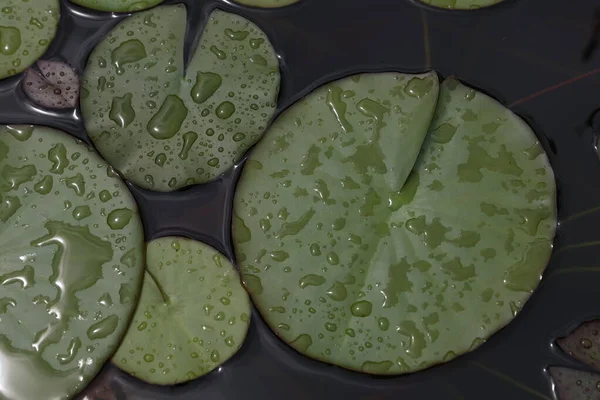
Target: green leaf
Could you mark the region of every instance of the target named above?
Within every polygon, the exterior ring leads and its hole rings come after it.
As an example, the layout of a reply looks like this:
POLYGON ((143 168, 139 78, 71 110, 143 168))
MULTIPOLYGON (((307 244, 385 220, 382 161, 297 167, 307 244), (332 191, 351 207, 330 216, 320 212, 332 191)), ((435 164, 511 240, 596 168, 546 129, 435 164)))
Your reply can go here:
POLYGON ((287 6, 298 2, 300 0, 233 0, 237 3, 253 7, 266 8, 277 8, 287 6))
POLYGON ((90 137, 104 157, 128 179, 140 186, 160 191, 171 191, 188 185, 210 181, 224 172, 243 156, 246 149, 259 140, 275 110, 280 78, 277 57, 263 32, 244 18, 217 10, 212 13, 184 78, 183 48, 186 16, 185 8, 180 5, 157 8, 136 14, 117 26, 92 53, 85 71, 83 86, 90 93, 81 103, 84 120, 90 137))
POLYGON ((98 372, 116 348, 133 312, 142 278, 144 252, 143 231, 135 203, 124 184, 95 152, 65 133, 49 128, 29 126, 1 126, 0 131, 0 259, 0 317, 2 321, 0 336, 0 397, 12 399, 61 399, 69 397, 81 390, 98 372))
POLYGON ((600 320, 595 320, 584 323, 575 330, 565 337, 557 339, 557 343, 560 348, 572 357, 600 371, 600 320))
POLYGON ((89 8, 101 11, 120 12, 130 12, 144 10, 155 6, 163 2, 165 0, 69 0, 73 3, 89 8))
POLYGON ((470 10, 482 8, 497 4, 504 0, 419 0, 422 2, 429 5, 436 7, 449 9, 453 9, 470 10))
POLYGON ((60 16, 59 0, 30 0, 26 2, 22 0, 3 0, 0 6, 0 79, 15 75, 25 70, 39 58, 45 52, 55 35, 60 16))
POLYGON ((556 224, 554 176, 542 147, 528 125, 494 100, 451 79, 442 84, 435 119, 421 149, 421 142, 438 95, 435 77, 385 74, 360 76, 327 85, 290 108, 274 124, 249 159, 241 177, 234 203, 233 239, 244 280, 257 306, 272 329, 295 348, 310 357, 371 374, 396 374, 415 371, 448 360, 479 346, 485 339, 509 322, 534 290, 550 256, 556 224), (420 154, 409 178, 405 181, 420 148, 420 154))
POLYGON ((560 367, 550 367, 548 370, 552 378, 556 395, 559 400, 588 400, 597 399, 600 391, 600 375, 592 373, 560 367))
POLYGON ((206 244, 183 238, 165 237, 149 242, 147 250, 147 266, 140 302, 129 330, 113 359, 119 368, 136 377, 150 383, 168 385, 184 382, 206 374, 223 364, 236 353, 244 341, 250 320, 250 302, 237 273, 229 261, 214 249, 206 244))

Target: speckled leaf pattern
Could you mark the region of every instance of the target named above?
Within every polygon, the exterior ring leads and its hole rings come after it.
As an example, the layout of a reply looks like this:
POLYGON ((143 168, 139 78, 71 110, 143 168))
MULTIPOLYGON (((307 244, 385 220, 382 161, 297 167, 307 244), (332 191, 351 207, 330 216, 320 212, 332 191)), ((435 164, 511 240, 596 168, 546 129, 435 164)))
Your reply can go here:
POLYGON ((165 0, 69 0, 73 3, 89 8, 101 11, 124 12, 130 12, 144 10, 155 6, 163 2, 165 0))
POLYGON ((424 3, 433 6, 441 8, 449 9, 466 10, 470 10, 482 8, 497 4, 504 0, 419 0, 424 3))
POLYGON ((243 156, 246 149, 260 139, 275 110, 280 78, 278 59, 265 34, 252 23, 236 15, 217 10, 211 14, 198 46, 184 78, 183 51, 186 15, 185 7, 178 5, 158 8, 136 14, 117 26, 93 52, 86 68, 83 83, 86 95, 81 102, 84 121, 91 138, 104 157, 128 179, 140 186, 160 191, 170 191, 193 184, 209 181, 219 176, 243 156))
POLYGON ((144 256, 143 232, 135 203, 124 184, 98 155, 85 145, 64 133, 50 128, 27 126, 2 126, 0 130, 0 244, 0 319, 0 397, 10 399, 64 399, 81 390, 97 373, 117 347, 135 306, 142 276, 144 256))
POLYGON ((433 76, 401 77, 392 85, 390 75, 356 77, 327 85, 287 110, 274 124, 247 162, 234 200, 233 242, 247 287, 266 321, 285 341, 307 356, 371 374, 396 374, 420 370, 473 349, 512 319, 537 285, 550 256, 556 223, 554 176, 543 149, 530 128, 523 121, 489 97, 448 78, 441 87, 435 118, 408 180, 403 181, 419 151, 423 129, 427 129, 438 89, 433 76))
POLYGON ((51 61, 39 60, 34 67, 28 69, 22 84, 24 92, 34 103, 45 108, 56 109, 76 108, 79 97, 79 78, 75 71, 68 64, 57 61, 51 61))
POLYGON ((240 4, 249 6, 253 7, 266 8, 275 8, 287 6, 296 3, 301 0, 233 0, 240 4))
POLYGON ((557 343, 560 348, 572 357, 600 371, 600 320, 595 320, 584 323, 574 331, 565 337, 557 340, 557 343))
POLYGON ((560 367, 550 367, 548 371, 553 380, 555 392, 559 400, 600 400, 600 375, 598 374, 581 371, 560 367))
POLYGON ((147 250, 147 266, 141 298, 132 323, 121 346, 114 357, 114 362, 122 369, 136 377, 150 383, 168 385, 184 382, 206 374, 221 365, 237 352, 245 338, 250 319, 250 301, 237 273, 227 258, 208 245, 188 239, 171 237, 166 237, 150 241, 147 250))
POLYGON ((60 15, 60 9, 58 0, 3 0, 0 6, 0 79, 17 74, 23 71, 36 61, 45 52, 56 33, 60 15))

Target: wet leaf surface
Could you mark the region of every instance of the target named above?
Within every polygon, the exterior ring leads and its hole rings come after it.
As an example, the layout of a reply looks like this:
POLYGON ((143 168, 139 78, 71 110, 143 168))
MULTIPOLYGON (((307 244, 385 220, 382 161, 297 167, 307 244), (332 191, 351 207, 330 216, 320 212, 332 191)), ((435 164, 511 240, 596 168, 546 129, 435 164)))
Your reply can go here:
POLYGON ((64 399, 78 392, 93 378, 116 349, 135 306, 143 271, 143 233, 135 202, 124 184, 95 152, 65 133, 50 128, 27 126, 1 126, 0 131, 0 243, 0 316, 2 323, 0 340, 0 397, 11 399, 64 399))
POLYGON ((589 321, 584 323, 575 330, 565 337, 559 338, 556 342, 560 348, 572 357, 600 371, 600 338, 599 334, 600 328, 600 320, 589 321))
POLYGON ((81 103, 83 118, 90 137, 104 157, 129 180, 142 187, 162 191, 172 191, 185 186, 212 180, 223 173, 242 157, 247 148, 260 139, 275 110, 280 78, 278 59, 265 34, 256 26, 242 17, 217 10, 212 12, 192 60, 184 75, 183 47, 186 25, 186 11, 182 5, 157 8, 136 14, 113 29, 92 53, 85 71, 83 85, 89 94, 81 103))
POLYGON ((467 10, 473 10, 491 6, 502 2, 504 0, 417 0, 432 6, 446 9, 467 10))
POLYGON ((491 98, 449 78, 442 84, 434 120, 432 114, 437 98, 437 81, 434 75, 381 74, 352 77, 324 86, 284 112, 253 151, 243 171, 234 202, 233 238, 237 257, 247 288, 271 329, 298 351, 320 360, 372 374, 398 374, 419 370, 451 359, 478 346, 513 318, 533 292, 549 259, 556 226, 556 192, 554 176, 541 144, 526 123, 491 98))
POLYGON ((140 302, 129 330, 113 359, 117 366, 132 375, 149 383, 168 385, 184 382, 206 374, 224 363, 238 351, 244 342, 250 319, 250 302, 236 271, 226 258, 208 245, 188 239, 169 237, 152 240, 148 245, 146 272, 140 302))
POLYGON ((548 370, 554 384, 555 392, 559 400, 600 400, 600 375, 598 374, 560 367, 550 367, 548 370))
POLYGON ((73 3, 89 8, 101 11, 124 12, 128 12, 144 10, 155 6, 163 2, 165 0, 69 0, 73 3))
POLYGON ((301 0, 233 0, 240 4, 249 6, 253 7, 266 8, 275 8, 282 7, 297 3, 297 2, 301 0))
POLYGON ((23 81, 23 89, 27 96, 36 104, 45 108, 56 109, 76 108, 79 98, 79 78, 74 70, 67 64, 56 61, 48 61, 40 60, 36 63, 36 67, 29 68, 23 81))

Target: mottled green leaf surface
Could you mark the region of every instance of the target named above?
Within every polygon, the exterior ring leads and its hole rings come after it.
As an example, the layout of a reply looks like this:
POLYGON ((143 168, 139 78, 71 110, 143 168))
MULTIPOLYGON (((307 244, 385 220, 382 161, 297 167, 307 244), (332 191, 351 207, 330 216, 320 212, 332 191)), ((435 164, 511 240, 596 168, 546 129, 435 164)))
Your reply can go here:
POLYGON ((249 6, 263 8, 275 8, 287 6, 298 2, 300 0, 233 0, 238 3, 249 6))
POLYGON ((383 74, 359 76, 324 86, 285 112, 275 123, 252 154, 241 177, 234 204, 233 235, 235 250, 248 289, 269 326, 295 349, 311 357, 371 374, 396 374, 420 370, 473 349, 512 319, 537 285, 550 256, 556 223, 554 176, 542 147, 528 125, 494 100, 449 78, 441 87, 435 118, 422 148, 421 141, 437 97, 437 82, 434 76, 415 77, 383 74), (404 182, 420 149, 420 154, 410 175, 404 182))
POLYGON ((116 349, 135 306, 142 276, 144 253, 143 232, 135 204, 125 185, 96 153, 67 134, 49 128, 26 126, 1 126, 0 132, 0 284, 0 399, 61 399, 69 397, 83 388, 96 374, 116 349))
POLYGON ((504 0, 419 0, 422 2, 429 5, 441 8, 450 9, 455 9, 468 10, 477 9, 490 6, 501 2, 504 0))
POLYGON ((73 3, 89 8, 102 11, 125 12, 140 11, 157 5, 163 2, 165 0, 69 0, 73 3))
POLYGON ((237 272, 226 258, 206 244, 183 238, 165 237, 149 242, 147 250, 147 267, 140 302, 132 323, 121 346, 114 357, 115 363, 122 369, 134 376, 147 382, 165 385, 184 382, 206 374, 221 365, 237 352, 245 338, 250 318, 250 302, 247 294, 242 286, 237 272))
POLYGON ((0 4, 0 79, 20 73, 31 65, 45 52, 56 33, 60 15, 59 0, 3 0, 0 4))
POLYGON ((193 58, 184 75, 183 46, 186 27, 186 13, 183 5, 161 7, 136 14, 117 26, 91 54, 84 74, 82 112, 89 135, 103 156, 128 179, 140 186, 160 191, 169 191, 193 184, 209 181, 220 175, 242 157, 246 149, 259 139, 274 113, 280 78, 277 57, 266 36, 258 27, 241 17, 216 10, 210 16, 193 58))

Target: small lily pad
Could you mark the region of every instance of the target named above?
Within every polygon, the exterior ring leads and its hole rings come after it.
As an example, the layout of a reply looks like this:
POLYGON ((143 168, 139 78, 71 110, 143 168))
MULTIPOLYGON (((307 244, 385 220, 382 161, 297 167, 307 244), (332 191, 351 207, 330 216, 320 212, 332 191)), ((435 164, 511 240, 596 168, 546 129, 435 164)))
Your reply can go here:
POLYGON ((583 324, 567 336, 557 340, 558 346, 572 357, 587 364, 595 369, 600 370, 600 320, 594 320, 583 324))
POLYGON ((436 7, 448 9, 453 9, 470 10, 482 8, 491 6, 499 3, 505 0, 419 0, 422 2, 429 5, 436 7))
POLYGON ((277 8, 287 6, 298 2, 300 0, 233 0, 237 3, 253 7, 266 8, 277 8))
POLYGON ((73 3, 92 9, 101 11, 118 12, 131 12, 144 10, 155 6, 163 2, 165 0, 69 0, 73 3))
POLYGON ((65 399, 80 391, 93 378, 116 349, 133 313, 142 278, 144 252, 143 231, 134 201, 125 184, 117 178, 113 171, 92 149, 64 133, 50 128, 27 126, 1 126, 0 131, 0 221, 0 319, 0 398, 17 399, 65 399))
POLYGON ((244 155, 245 150, 260 139, 275 110, 280 78, 278 59, 265 34, 256 26, 242 17, 217 10, 211 14, 191 62, 184 72, 183 49, 186 25, 186 11, 183 5, 161 7, 136 14, 117 26, 93 52, 86 67, 83 84, 89 94, 81 103, 84 121, 91 139, 105 158, 128 179, 140 186, 159 191, 170 191, 186 186, 211 180, 222 174, 244 155))
POLYGON ((244 281, 262 315, 273 330, 298 351, 313 358, 371 374, 398 374, 420 370, 474 349, 511 320, 536 288, 551 253, 556 224, 555 187, 554 175, 541 145, 528 125, 496 101, 449 78, 441 86, 435 117, 430 126, 431 113, 437 98, 437 80, 432 76, 383 75, 359 75, 322 87, 286 111, 274 124, 252 153, 241 176, 234 203, 233 240, 244 281), (430 130, 421 147, 424 130, 430 130))
POLYGON ((59 0, 3 0, 0 6, 0 79, 20 73, 32 64, 45 52, 55 35, 60 17, 59 0))
POLYGON ((188 239, 165 237, 149 242, 147 249, 147 265, 140 302, 129 330, 113 359, 117 366, 132 375, 149 383, 169 385, 188 381, 208 373, 224 363, 236 353, 245 339, 250 319, 250 302, 236 271, 225 257, 208 245, 188 239))
POLYGON ((67 64, 56 61, 47 61, 41 60, 36 63, 37 68, 33 67, 29 68, 23 81, 23 89, 27 96, 36 104, 46 108, 64 109, 69 108, 76 108, 79 97, 79 78, 74 70, 67 64))
POLYGON ((600 375, 598 374, 560 367, 549 367, 549 373, 552 378, 556 395, 559 400, 596 400, 600 399, 600 375))

